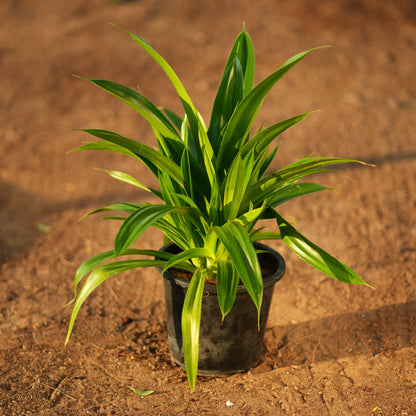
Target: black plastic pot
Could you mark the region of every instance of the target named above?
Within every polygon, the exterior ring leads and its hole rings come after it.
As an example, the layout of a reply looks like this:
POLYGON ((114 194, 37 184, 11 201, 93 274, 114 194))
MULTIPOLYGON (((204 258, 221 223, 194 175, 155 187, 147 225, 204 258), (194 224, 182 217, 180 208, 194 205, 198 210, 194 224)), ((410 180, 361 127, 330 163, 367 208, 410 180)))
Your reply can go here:
MULTIPOLYGON (((198 375, 222 377, 230 375, 247 370, 260 358, 269 311, 275 283, 281 279, 285 272, 285 262, 281 255, 267 246, 259 243, 255 243, 256 248, 267 251, 259 255, 260 265, 270 263, 275 271, 271 277, 263 280, 263 298, 260 316, 260 330, 258 329, 257 312, 255 305, 243 285, 238 286, 236 299, 232 309, 221 324, 221 314, 218 302, 216 285, 205 284, 200 329, 198 375)), ((171 359, 185 370, 182 345, 181 316, 184 299, 189 284, 188 280, 178 277, 169 272, 163 273, 165 294, 167 318, 167 325, 171 359)), ((178 247, 169 243, 160 250, 170 252, 179 252, 178 247)))

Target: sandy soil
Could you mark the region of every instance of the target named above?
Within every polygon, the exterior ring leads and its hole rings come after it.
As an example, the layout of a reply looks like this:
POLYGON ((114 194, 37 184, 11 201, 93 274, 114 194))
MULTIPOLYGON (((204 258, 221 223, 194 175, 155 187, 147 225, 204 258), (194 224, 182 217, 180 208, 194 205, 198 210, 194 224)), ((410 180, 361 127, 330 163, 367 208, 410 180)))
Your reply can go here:
MULTIPOLYGON (((1 0, 0 5, 0 122, 1 128, 0 161, 0 415, 399 415, 416 415, 416 286, 414 270, 416 257, 416 82, 416 6, 412 0, 271 1, 267 0, 131 1, 117 4, 109 1, 1 0), (287 259, 287 276, 276 286, 261 360, 250 372, 222 379, 199 378, 195 393, 191 395, 183 372, 169 362, 161 279, 153 269, 123 275, 105 283, 83 307, 68 347, 63 346, 71 309, 63 307, 72 297, 74 269, 87 257, 111 247, 116 226, 97 217, 77 222, 86 211, 116 201, 138 201, 145 197, 92 168, 122 169, 152 184, 143 167, 123 158, 102 152, 65 153, 89 138, 74 128, 106 128, 153 144, 150 128, 132 110, 72 74, 110 79, 137 88, 158 104, 180 110, 175 92, 157 65, 110 21, 144 37, 161 52, 185 81, 187 89, 207 119, 222 69, 233 41, 245 21, 256 51, 257 82, 295 53, 318 45, 333 45, 310 55, 273 89, 259 115, 266 124, 305 111, 323 109, 283 135, 276 167, 309 154, 357 158, 377 164, 376 168, 346 166, 336 175, 322 177, 322 182, 338 191, 311 196, 283 207, 282 212, 299 226, 303 233, 356 269, 376 290, 342 284, 324 276, 297 260, 283 245, 273 244, 287 259), (155 391, 151 396, 139 397, 127 387, 155 391)), ((157 248, 162 245, 161 236, 153 231, 146 234, 140 247, 157 248)))

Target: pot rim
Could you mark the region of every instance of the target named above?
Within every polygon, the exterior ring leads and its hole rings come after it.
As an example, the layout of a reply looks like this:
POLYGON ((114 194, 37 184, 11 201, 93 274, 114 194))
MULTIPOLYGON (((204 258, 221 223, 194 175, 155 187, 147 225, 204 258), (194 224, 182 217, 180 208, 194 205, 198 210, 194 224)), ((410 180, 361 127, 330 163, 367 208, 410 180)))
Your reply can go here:
MULTIPOLYGON (((268 278, 263 280, 263 289, 264 289, 273 285, 283 278, 286 270, 286 264, 284 258, 277 251, 270 247, 262 243, 254 242, 254 246, 258 249, 263 250, 272 256, 277 263, 277 267, 275 272, 268 278)), ((156 268, 162 275, 165 279, 169 280, 174 281, 179 285, 185 288, 189 286, 190 281, 181 277, 175 275, 168 271, 166 271, 162 274, 162 268, 156 266, 156 268)), ((209 284, 205 284, 203 288, 211 293, 217 293, 217 285, 209 284)), ((169 251, 173 247, 178 247, 175 243, 171 242, 158 249, 161 251, 169 251)), ((237 288, 237 294, 247 290, 243 284, 239 284, 237 288)))

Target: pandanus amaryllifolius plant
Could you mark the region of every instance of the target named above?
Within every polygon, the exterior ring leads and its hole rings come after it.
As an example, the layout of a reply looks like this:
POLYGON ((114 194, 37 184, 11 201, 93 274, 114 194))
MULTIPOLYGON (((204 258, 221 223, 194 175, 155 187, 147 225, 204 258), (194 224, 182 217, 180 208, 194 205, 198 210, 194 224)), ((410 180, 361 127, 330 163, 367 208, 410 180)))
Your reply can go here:
POLYGON ((268 172, 277 152, 277 147, 272 145, 276 138, 292 126, 305 118, 309 113, 301 114, 253 131, 253 123, 267 93, 288 71, 309 54, 312 50, 304 51, 290 58, 278 69, 254 87, 254 54, 251 39, 244 29, 236 39, 227 60, 214 103, 208 129, 180 80, 168 63, 145 41, 132 33, 128 33, 161 67, 170 79, 178 94, 184 109, 184 115, 180 116, 169 110, 157 107, 137 91, 114 82, 100 79, 87 80, 118 98, 132 108, 150 124, 155 136, 157 147, 152 147, 110 131, 94 129, 82 130, 99 139, 85 144, 75 150, 107 150, 131 157, 144 164, 159 183, 159 189, 150 188, 128 174, 118 171, 107 171, 110 176, 147 192, 158 198, 159 203, 140 202, 116 203, 94 211, 117 211, 121 214, 105 217, 121 222, 112 250, 97 255, 84 262, 75 273, 75 298, 67 336, 68 341, 80 307, 93 290, 111 276, 131 269, 154 266, 166 270, 173 267, 189 272, 192 277, 186 295, 182 312, 183 349, 188 380, 193 391, 195 385, 198 366, 198 343, 204 282, 215 279, 218 289, 218 301, 223 320, 232 308, 240 279, 259 312, 261 307, 263 289, 262 276, 257 253, 253 243, 260 240, 281 240, 302 259, 323 273, 340 281, 355 284, 366 284, 357 273, 306 238, 278 213, 279 206, 294 198, 329 189, 319 184, 303 181, 306 176, 329 171, 327 166, 342 163, 364 163, 356 160, 327 157, 304 157, 274 172, 268 172), (145 230, 152 226, 161 230, 166 241, 171 241, 180 248, 179 253, 175 254, 132 247, 145 230), (275 220, 277 230, 269 231, 260 226, 260 220, 275 220), (86 280, 78 293, 78 285, 86 275, 86 280))

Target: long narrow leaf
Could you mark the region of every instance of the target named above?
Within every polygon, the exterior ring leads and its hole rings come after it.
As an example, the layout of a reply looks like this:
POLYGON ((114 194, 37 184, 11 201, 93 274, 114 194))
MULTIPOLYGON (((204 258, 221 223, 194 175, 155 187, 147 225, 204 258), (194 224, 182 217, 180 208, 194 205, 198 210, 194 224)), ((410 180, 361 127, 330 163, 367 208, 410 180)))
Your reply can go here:
POLYGON ((366 163, 357 160, 337 158, 312 158, 308 157, 291 164, 275 172, 260 179, 249 187, 244 198, 246 206, 251 201, 262 201, 273 193, 295 183, 299 180, 310 175, 321 172, 328 172, 328 169, 321 169, 321 167, 343 163, 358 163, 366 165, 366 163))
MULTIPOLYGON (((114 258, 114 250, 110 250, 92 257, 81 264, 78 268, 75 273, 74 280, 74 299, 70 301, 67 305, 73 302, 76 298, 77 292, 77 288, 79 283, 82 279, 84 277, 94 269, 103 263, 113 258, 114 258)), ((124 252, 123 255, 143 255, 156 257, 160 260, 164 260, 168 261, 175 255, 167 252, 161 252, 157 250, 149 250, 129 249, 124 252)))
POLYGON ((229 120, 236 105, 252 88, 254 77, 254 52, 251 38, 244 29, 237 37, 234 43, 225 66, 224 70, 213 106, 208 134, 213 143, 213 148, 217 151, 219 133, 229 120), (236 68, 236 62, 238 62, 239 69, 236 68), (237 85, 241 83, 241 87, 237 85))
POLYGON ((370 286, 354 271, 349 267, 341 262, 331 255, 313 243, 301 234, 276 212, 275 214, 278 226, 284 242, 292 251, 305 261, 321 272, 340 281, 352 284, 360 284, 370 286))
POLYGON ((227 174, 226 180, 223 201, 224 199, 224 217, 225 221, 232 221, 237 217, 242 199, 244 194, 246 184, 244 180, 245 174, 241 158, 237 157, 234 161, 230 169, 227 174))
POLYGON ((71 304, 75 301, 77 294, 77 288, 79 283, 85 275, 86 275, 92 270, 97 267, 104 262, 114 257, 114 251, 110 250, 99 254, 87 260, 79 266, 75 273, 74 280, 74 297, 67 305, 71 304))
POLYGON ((146 229, 153 225, 157 220, 176 209, 176 207, 161 205, 150 205, 143 207, 128 217, 120 228, 115 239, 115 256, 118 256, 133 244, 146 229))
MULTIPOLYGON (((134 41, 142 47, 160 66, 169 78, 171 81, 181 99, 187 103, 193 108, 195 108, 192 101, 183 85, 178 77, 174 71, 164 58, 145 41, 138 36, 130 32, 125 31, 130 35, 134 41)), ((120 29, 124 31, 121 27, 120 29)))
POLYGON ((87 216, 89 216, 93 214, 105 211, 118 211, 129 214, 133 214, 135 212, 140 208, 144 206, 142 204, 124 203, 115 203, 117 204, 112 204, 108 206, 96 209, 90 212, 89 212, 82 217, 81 220, 87 216))
POLYGON ((263 232, 257 231, 250 235, 252 241, 255 242, 255 241, 270 240, 278 240, 282 239, 282 237, 280 233, 276 232, 263 232))
POLYGON ((295 198, 309 194, 326 190, 333 190, 333 189, 314 183, 307 183, 306 182, 292 185, 277 192, 272 195, 269 201, 268 206, 275 207, 295 198))
POLYGON ((183 178, 183 185, 189 197, 193 199, 201 211, 206 211, 206 205, 205 200, 209 198, 211 190, 211 185, 205 171, 201 165, 196 161, 191 152, 185 149, 183 155, 181 163, 181 167, 183 178))
MULTIPOLYGON (((197 125, 196 121, 199 116, 197 111, 189 95, 181 82, 179 78, 171 67, 165 59, 154 49, 146 42, 138 36, 130 32, 126 31, 132 38, 139 45, 156 61, 166 74, 171 81, 179 96, 181 100, 184 107, 185 111, 188 116, 191 126, 193 136, 196 140, 197 134, 197 125)), ((119 28, 123 31, 125 29, 119 28)))
POLYGON ((214 255, 209 249, 201 247, 192 248, 181 252, 181 253, 177 254, 168 261, 165 266, 163 270, 164 271, 180 263, 191 259, 200 258, 208 258, 213 259, 214 255))
POLYGON ((234 303, 236 296, 239 280, 238 275, 231 261, 225 260, 217 260, 217 288, 218 300, 220 308, 222 315, 222 320, 224 320, 225 316, 229 313, 234 303))
POLYGON ((129 150, 122 146, 120 146, 114 143, 106 142, 89 142, 77 148, 73 149, 67 153, 69 153, 74 151, 85 150, 104 150, 114 152, 133 157, 137 159, 138 159, 138 156, 133 152, 129 150))
POLYGON ((161 197, 160 192, 157 191, 151 188, 149 188, 130 175, 120 171, 113 171, 102 169, 98 169, 106 173, 110 176, 115 179, 125 183, 129 184, 138 188, 154 194, 155 195, 159 198, 161 197))
POLYGON ((262 293, 263 285, 261 272, 257 256, 249 235, 247 231, 239 222, 225 223, 222 227, 214 227, 215 232, 227 250, 244 285, 260 313, 260 309, 262 300, 262 293))
POLYGON ((230 164, 238 150, 244 145, 244 141, 247 136, 264 98, 270 90, 277 82, 281 78, 297 63, 303 59, 313 49, 300 53, 287 60, 280 68, 265 79, 250 91, 238 105, 229 122, 225 131, 218 154, 218 169, 220 173, 230 164))
POLYGON ((256 158, 276 137, 277 137, 282 133, 292 126, 305 118, 309 113, 304 113, 279 122, 274 124, 263 130, 262 130, 255 135, 242 147, 240 152, 243 159, 248 153, 254 152, 256 158))
POLYGON ((244 95, 244 88, 243 71, 239 60, 237 56, 235 56, 233 61, 226 66, 217 94, 213 107, 208 135, 210 138, 215 152, 218 152, 219 142, 219 136, 222 129, 228 122, 236 106, 242 99, 244 95))
POLYGON ((157 107, 142 95, 131 89, 122 85, 108 80, 82 78, 91 82, 97 86, 113 95, 131 107, 147 120, 151 126, 165 136, 170 137, 176 140, 179 140, 179 136, 177 131, 171 123, 157 107))
POLYGON ((201 269, 197 269, 192 277, 191 281, 186 293, 182 313, 181 323, 183 340, 183 348, 186 371, 188 382, 192 391, 194 391, 196 380, 198 367, 199 345, 199 338, 201 315, 202 298, 206 273, 206 269, 201 269))
POLYGON ((66 344, 68 343, 74 323, 80 308, 88 296, 102 283, 108 278, 116 274, 139 267, 163 267, 165 263, 165 260, 127 260, 104 265, 92 271, 79 293, 74 304, 67 333, 66 344))
POLYGON ((167 172, 169 175, 180 183, 182 182, 182 175, 180 167, 171 160, 156 150, 148 146, 136 141, 106 130, 88 129, 84 129, 84 131, 94 136, 102 139, 108 142, 114 143, 126 149, 140 157, 150 161, 158 168, 167 172))

